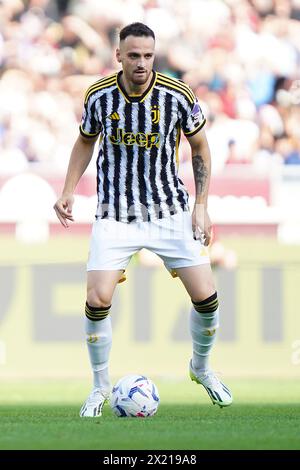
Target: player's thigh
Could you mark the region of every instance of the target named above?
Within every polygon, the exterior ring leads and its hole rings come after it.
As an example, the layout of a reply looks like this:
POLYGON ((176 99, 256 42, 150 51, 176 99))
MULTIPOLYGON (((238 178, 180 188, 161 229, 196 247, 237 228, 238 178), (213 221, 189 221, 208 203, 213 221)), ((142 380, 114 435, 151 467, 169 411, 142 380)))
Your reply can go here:
POLYGON ((87 301, 90 306, 103 307, 111 305, 112 301, 113 294, 116 286, 124 270, 92 270, 87 272, 87 301))
POLYGON ((199 265, 181 268, 177 268, 176 271, 192 300, 196 301, 200 301, 204 300, 213 294, 216 290, 213 278, 211 267, 209 263, 199 265))

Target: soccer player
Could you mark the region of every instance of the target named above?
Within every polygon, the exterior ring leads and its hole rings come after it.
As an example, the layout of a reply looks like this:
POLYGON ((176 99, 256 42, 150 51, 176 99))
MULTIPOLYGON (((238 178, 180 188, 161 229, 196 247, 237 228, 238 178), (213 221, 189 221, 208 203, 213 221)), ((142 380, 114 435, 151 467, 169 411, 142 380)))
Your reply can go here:
POLYGON ((98 203, 95 221, 93 225, 87 269, 87 296, 85 308, 85 323, 87 344, 93 375, 93 389, 80 410, 80 417, 100 417, 102 408, 109 395, 111 387, 108 368, 112 337, 110 310, 114 291, 124 272, 133 254, 146 247, 161 257, 167 269, 180 278, 191 300, 190 328, 193 346, 193 354, 189 366, 191 379, 205 387, 213 403, 223 407, 231 404, 232 396, 229 390, 217 377, 209 367, 209 354, 214 343, 219 322, 219 304, 206 247, 211 239, 211 224, 207 209, 207 202, 210 173, 210 153, 204 129, 205 120, 196 97, 190 87, 183 82, 153 70, 155 39, 154 31, 142 23, 133 23, 121 29, 119 47, 116 51, 117 61, 122 64, 122 70, 99 80, 89 87, 85 96, 80 132, 72 151, 62 195, 54 206, 58 218, 64 227, 68 227, 69 221, 73 221, 72 208, 74 200, 73 195, 77 184, 91 160, 95 143, 99 138, 99 151, 97 163, 97 179, 98 203), (192 216, 189 211, 187 191, 177 174, 178 160, 178 149, 181 131, 187 136, 191 149, 196 195, 192 216))

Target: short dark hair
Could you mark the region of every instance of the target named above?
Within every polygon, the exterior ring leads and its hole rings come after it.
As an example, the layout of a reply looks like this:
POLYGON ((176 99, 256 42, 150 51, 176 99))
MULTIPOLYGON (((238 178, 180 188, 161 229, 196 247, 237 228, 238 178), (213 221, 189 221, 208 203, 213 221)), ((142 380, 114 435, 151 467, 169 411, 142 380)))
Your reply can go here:
POLYGON ((141 36, 152 37, 155 41, 155 35, 152 29, 151 29, 146 25, 142 23, 138 22, 134 22, 124 27, 119 33, 120 41, 125 40, 127 36, 131 35, 137 37, 143 37, 141 36))

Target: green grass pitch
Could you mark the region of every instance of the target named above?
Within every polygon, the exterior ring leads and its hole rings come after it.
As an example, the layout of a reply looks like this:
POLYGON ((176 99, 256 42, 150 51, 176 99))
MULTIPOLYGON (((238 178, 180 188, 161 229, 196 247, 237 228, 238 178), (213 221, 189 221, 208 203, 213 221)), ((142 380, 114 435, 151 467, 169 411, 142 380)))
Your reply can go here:
POLYGON ((94 419, 83 419, 78 416, 80 406, 89 390, 85 381, 49 381, 7 382, 2 384, 0 392, 0 449, 66 449, 113 450, 118 449, 143 450, 168 449, 186 450, 217 449, 300 449, 299 425, 300 419, 300 382, 288 380, 225 380, 234 393, 235 402, 231 407, 222 409, 212 405, 204 389, 188 380, 178 382, 156 379, 161 397, 161 402, 157 415, 151 418, 118 418, 113 415, 108 405, 105 406, 102 417, 94 419))

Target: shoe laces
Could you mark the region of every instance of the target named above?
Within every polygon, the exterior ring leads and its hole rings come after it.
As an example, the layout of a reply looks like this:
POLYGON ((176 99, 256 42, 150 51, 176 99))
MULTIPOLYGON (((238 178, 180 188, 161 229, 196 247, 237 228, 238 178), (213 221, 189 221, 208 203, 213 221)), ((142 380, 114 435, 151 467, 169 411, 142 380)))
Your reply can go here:
POLYGON ((100 399, 101 400, 105 400, 106 398, 103 394, 101 390, 99 389, 94 389, 89 396, 87 400, 87 404, 91 404, 98 403, 100 399))
POLYGON ((208 378, 214 385, 220 386, 221 382, 219 377, 220 373, 217 372, 217 373, 211 370, 209 370, 205 375, 204 379, 208 378))

